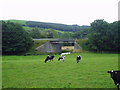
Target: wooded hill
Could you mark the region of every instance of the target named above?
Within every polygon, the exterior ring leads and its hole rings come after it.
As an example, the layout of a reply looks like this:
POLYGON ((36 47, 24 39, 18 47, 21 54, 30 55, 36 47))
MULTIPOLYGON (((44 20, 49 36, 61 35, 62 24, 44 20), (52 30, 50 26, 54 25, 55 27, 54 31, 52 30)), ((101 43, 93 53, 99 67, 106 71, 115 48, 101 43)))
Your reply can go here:
POLYGON ((78 31, 82 29, 89 28, 89 26, 85 26, 73 25, 59 24, 55 23, 51 23, 39 22, 31 21, 27 21, 26 24, 26 26, 31 27, 35 27, 47 29, 46 28, 48 29, 49 28, 62 31, 69 32, 73 32, 78 31))
POLYGON ((52 23, 42 22, 34 21, 18 20, 3 20, 7 22, 7 21, 20 24, 30 35, 33 39, 48 38, 87 38, 87 34, 89 33, 90 26, 82 25, 84 26, 74 25, 69 25, 56 23, 52 23))
POLYGON ((62 24, 56 23, 52 23, 42 22, 32 21, 18 20, 10 20, 8 21, 13 22, 21 24, 21 25, 26 27, 30 27, 34 28, 32 27, 36 28, 37 26, 37 28, 50 29, 48 28, 57 30, 61 31, 70 32, 75 32, 80 30, 83 29, 85 29, 91 27, 86 25, 80 26, 76 24, 72 25, 62 24))

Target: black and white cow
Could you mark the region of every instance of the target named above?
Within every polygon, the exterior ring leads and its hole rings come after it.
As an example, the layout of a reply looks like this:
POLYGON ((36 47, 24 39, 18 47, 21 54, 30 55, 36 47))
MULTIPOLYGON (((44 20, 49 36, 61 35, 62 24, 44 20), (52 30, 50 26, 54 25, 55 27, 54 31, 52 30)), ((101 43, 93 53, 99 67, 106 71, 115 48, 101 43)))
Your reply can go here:
POLYGON ((45 63, 50 60, 51 61, 53 61, 54 57, 55 56, 52 56, 48 55, 45 60, 45 63))
POLYGON ((113 78, 114 83, 117 87, 118 90, 119 90, 120 86, 120 71, 115 71, 111 70, 113 71, 108 71, 108 73, 110 73, 112 80, 113 78))
POLYGON ((77 56, 76 61, 77 59, 77 62, 78 64, 81 59, 81 56, 79 56, 81 55, 77 56))
POLYGON ((63 55, 59 57, 58 60, 58 61, 62 60, 64 63, 65 56, 63 55))

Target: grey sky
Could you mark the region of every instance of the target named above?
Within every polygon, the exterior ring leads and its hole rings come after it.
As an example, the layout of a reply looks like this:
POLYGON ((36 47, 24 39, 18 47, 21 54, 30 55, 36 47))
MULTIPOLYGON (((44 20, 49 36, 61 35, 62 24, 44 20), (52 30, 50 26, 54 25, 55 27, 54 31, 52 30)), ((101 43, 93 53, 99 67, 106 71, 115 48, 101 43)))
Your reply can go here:
POLYGON ((103 19, 108 22, 110 23, 118 20, 118 1, 120 0, 0 0, 0 9, 1 13, 0 16, 0 20, 16 19, 21 20, 28 20, 46 22, 61 23, 66 24, 70 24, 86 25, 90 25, 90 23, 97 19, 103 19))

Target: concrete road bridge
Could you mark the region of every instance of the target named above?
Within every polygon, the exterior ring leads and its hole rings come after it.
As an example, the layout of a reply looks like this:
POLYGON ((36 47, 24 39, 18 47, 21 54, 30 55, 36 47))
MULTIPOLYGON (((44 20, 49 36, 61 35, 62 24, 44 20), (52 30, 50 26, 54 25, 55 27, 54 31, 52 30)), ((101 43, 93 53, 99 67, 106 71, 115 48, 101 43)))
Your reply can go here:
POLYGON ((44 44, 36 48, 37 51, 44 52, 61 52, 62 50, 62 46, 66 45, 67 46, 73 46, 74 48, 74 50, 81 49, 81 48, 75 41, 75 39, 32 39, 35 40, 47 40, 49 41, 44 44))

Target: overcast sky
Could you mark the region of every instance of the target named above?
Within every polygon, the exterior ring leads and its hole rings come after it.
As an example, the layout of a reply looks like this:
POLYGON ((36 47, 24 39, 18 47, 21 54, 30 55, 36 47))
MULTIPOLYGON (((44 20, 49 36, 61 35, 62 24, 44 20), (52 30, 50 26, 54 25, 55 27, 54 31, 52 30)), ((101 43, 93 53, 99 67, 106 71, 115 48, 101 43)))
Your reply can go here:
POLYGON ((16 19, 19 20, 29 20, 36 21, 47 22, 60 23, 67 24, 72 25, 70 24, 86 25, 90 25, 90 23, 97 19, 103 19, 108 22, 110 23, 118 20, 118 1, 120 0, 0 0, 0 20, 16 19))

